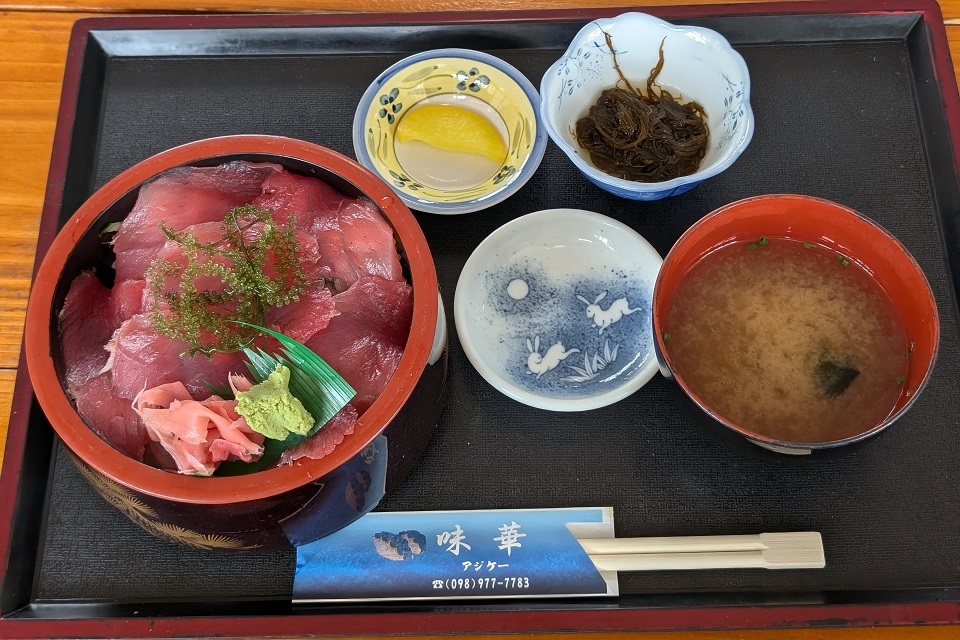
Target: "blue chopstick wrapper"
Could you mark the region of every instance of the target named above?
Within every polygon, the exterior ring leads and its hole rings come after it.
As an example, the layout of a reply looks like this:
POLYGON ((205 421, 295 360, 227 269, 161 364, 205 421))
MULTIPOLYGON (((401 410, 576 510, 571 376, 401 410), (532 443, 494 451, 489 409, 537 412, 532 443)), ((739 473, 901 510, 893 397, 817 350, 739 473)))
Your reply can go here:
POLYGON ((414 599, 614 596, 618 594, 616 575, 598 572, 577 538, 608 538, 614 535, 612 508, 568 508, 562 509, 385 512, 369 513, 345 528, 315 542, 298 547, 293 602, 352 601, 414 599))

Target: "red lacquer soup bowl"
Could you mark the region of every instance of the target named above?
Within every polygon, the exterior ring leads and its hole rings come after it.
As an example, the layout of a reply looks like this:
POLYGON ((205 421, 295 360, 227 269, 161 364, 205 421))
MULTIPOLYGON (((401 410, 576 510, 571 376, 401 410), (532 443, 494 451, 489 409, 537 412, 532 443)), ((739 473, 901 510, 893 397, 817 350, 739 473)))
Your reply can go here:
POLYGON ((239 135, 203 140, 176 147, 140 162, 103 186, 71 216, 48 250, 37 273, 28 306, 24 347, 32 385, 41 407, 83 475, 102 496, 143 529, 162 538, 202 549, 242 550, 286 547, 306 543, 338 530, 375 506, 382 496, 402 480, 425 449, 437 421, 446 365, 446 329, 433 259, 423 233, 410 211, 381 180, 349 158, 311 143, 274 136, 239 135), (71 283, 83 271, 112 264, 112 249, 99 234, 106 226, 123 220, 129 214, 143 185, 165 171, 183 166, 212 167, 236 160, 278 164, 290 173, 318 178, 346 196, 369 198, 392 228, 403 273, 413 292, 411 329, 396 368, 385 387, 332 452, 319 459, 306 458, 246 475, 199 477, 161 470, 124 455, 96 435, 78 414, 64 380, 65 368, 61 347, 59 315, 71 283))
POLYGON ((889 232, 862 214, 834 202, 801 195, 765 195, 735 202, 720 208, 702 218, 683 234, 665 258, 656 283, 653 299, 653 318, 655 345, 662 373, 676 381, 690 399, 712 419, 755 443, 783 453, 806 453, 856 442, 882 431, 904 415, 916 401, 931 375, 939 345, 939 315, 930 285, 920 267, 904 246, 889 232), (835 253, 839 262, 854 263, 878 284, 904 329, 909 343, 905 372, 898 380, 901 385, 899 397, 882 419, 861 429, 855 425, 841 436, 806 442, 791 441, 755 432, 724 416, 702 398, 699 389, 679 372, 671 350, 677 348, 666 322, 673 296, 695 266, 712 253, 735 244, 754 250, 761 238, 785 238, 801 241, 805 248, 822 248, 835 253))

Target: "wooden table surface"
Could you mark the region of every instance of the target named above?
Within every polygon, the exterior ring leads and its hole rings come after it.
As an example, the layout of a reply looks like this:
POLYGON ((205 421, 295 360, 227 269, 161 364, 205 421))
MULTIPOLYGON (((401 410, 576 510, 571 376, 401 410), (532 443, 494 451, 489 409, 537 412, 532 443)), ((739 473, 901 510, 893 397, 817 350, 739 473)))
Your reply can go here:
MULTIPOLYGON (((0 443, 5 441, 14 382, 16 376, 25 309, 30 286, 39 218, 41 212, 69 35, 73 24, 79 18, 97 15, 145 12, 224 12, 439 11, 622 6, 624 1, 610 0, 12 0, 0 0, 0 443)), ((774 631, 671 633, 605 634, 611 640, 665 638, 672 640, 749 640, 765 638, 776 640, 943 640, 960 637, 960 627, 927 627, 907 628, 780 630, 774 631)), ((955 67, 960 57, 960 0, 942 0, 941 4, 955 67)), ((647 0, 646 6, 696 3, 696 0, 647 0)), ((531 638, 539 636, 497 636, 491 638, 531 638)))

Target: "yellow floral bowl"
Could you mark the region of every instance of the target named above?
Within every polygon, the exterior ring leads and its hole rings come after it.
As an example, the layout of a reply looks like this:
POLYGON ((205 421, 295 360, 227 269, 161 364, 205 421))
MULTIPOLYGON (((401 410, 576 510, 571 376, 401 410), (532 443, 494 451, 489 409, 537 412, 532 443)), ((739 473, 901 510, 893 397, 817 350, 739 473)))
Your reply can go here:
POLYGON ((499 58, 480 52, 463 49, 443 49, 424 52, 399 61, 380 74, 363 95, 354 118, 353 141, 358 160, 388 183, 403 201, 412 209, 441 214, 460 214, 480 210, 501 202, 522 187, 537 169, 545 151, 547 135, 539 120, 539 94, 523 74, 499 58), (453 107, 470 112, 465 121, 480 122, 486 131, 495 132, 502 140, 503 158, 471 148, 469 130, 466 136, 436 135, 443 149, 421 140, 400 141, 397 134, 404 117, 427 105, 453 107))

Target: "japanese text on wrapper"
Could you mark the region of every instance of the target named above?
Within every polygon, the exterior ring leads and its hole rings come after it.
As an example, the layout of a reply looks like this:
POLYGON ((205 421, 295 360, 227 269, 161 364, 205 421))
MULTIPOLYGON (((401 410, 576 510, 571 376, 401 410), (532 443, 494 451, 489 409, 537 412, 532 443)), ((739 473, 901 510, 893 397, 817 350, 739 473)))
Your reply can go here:
MULTIPOLYGON (((461 578, 442 580, 434 580, 432 584, 434 589, 469 590, 474 589, 513 588, 529 588, 529 579, 525 577, 492 578, 461 578)), ((522 548, 523 544, 521 540, 527 536, 521 532, 522 525, 512 520, 509 524, 505 523, 498 528, 499 534, 491 539, 498 544, 497 549, 510 557, 515 550, 522 548)), ((459 524, 455 524, 453 529, 437 534, 437 546, 445 547, 445 551, 457 556, 473 550, 467 539, 467 533, 459 524)), ((461 563, 464 572, 490 572, 509 567, 509 563, 485 559, 483 560, 465 560, 461 563)))

